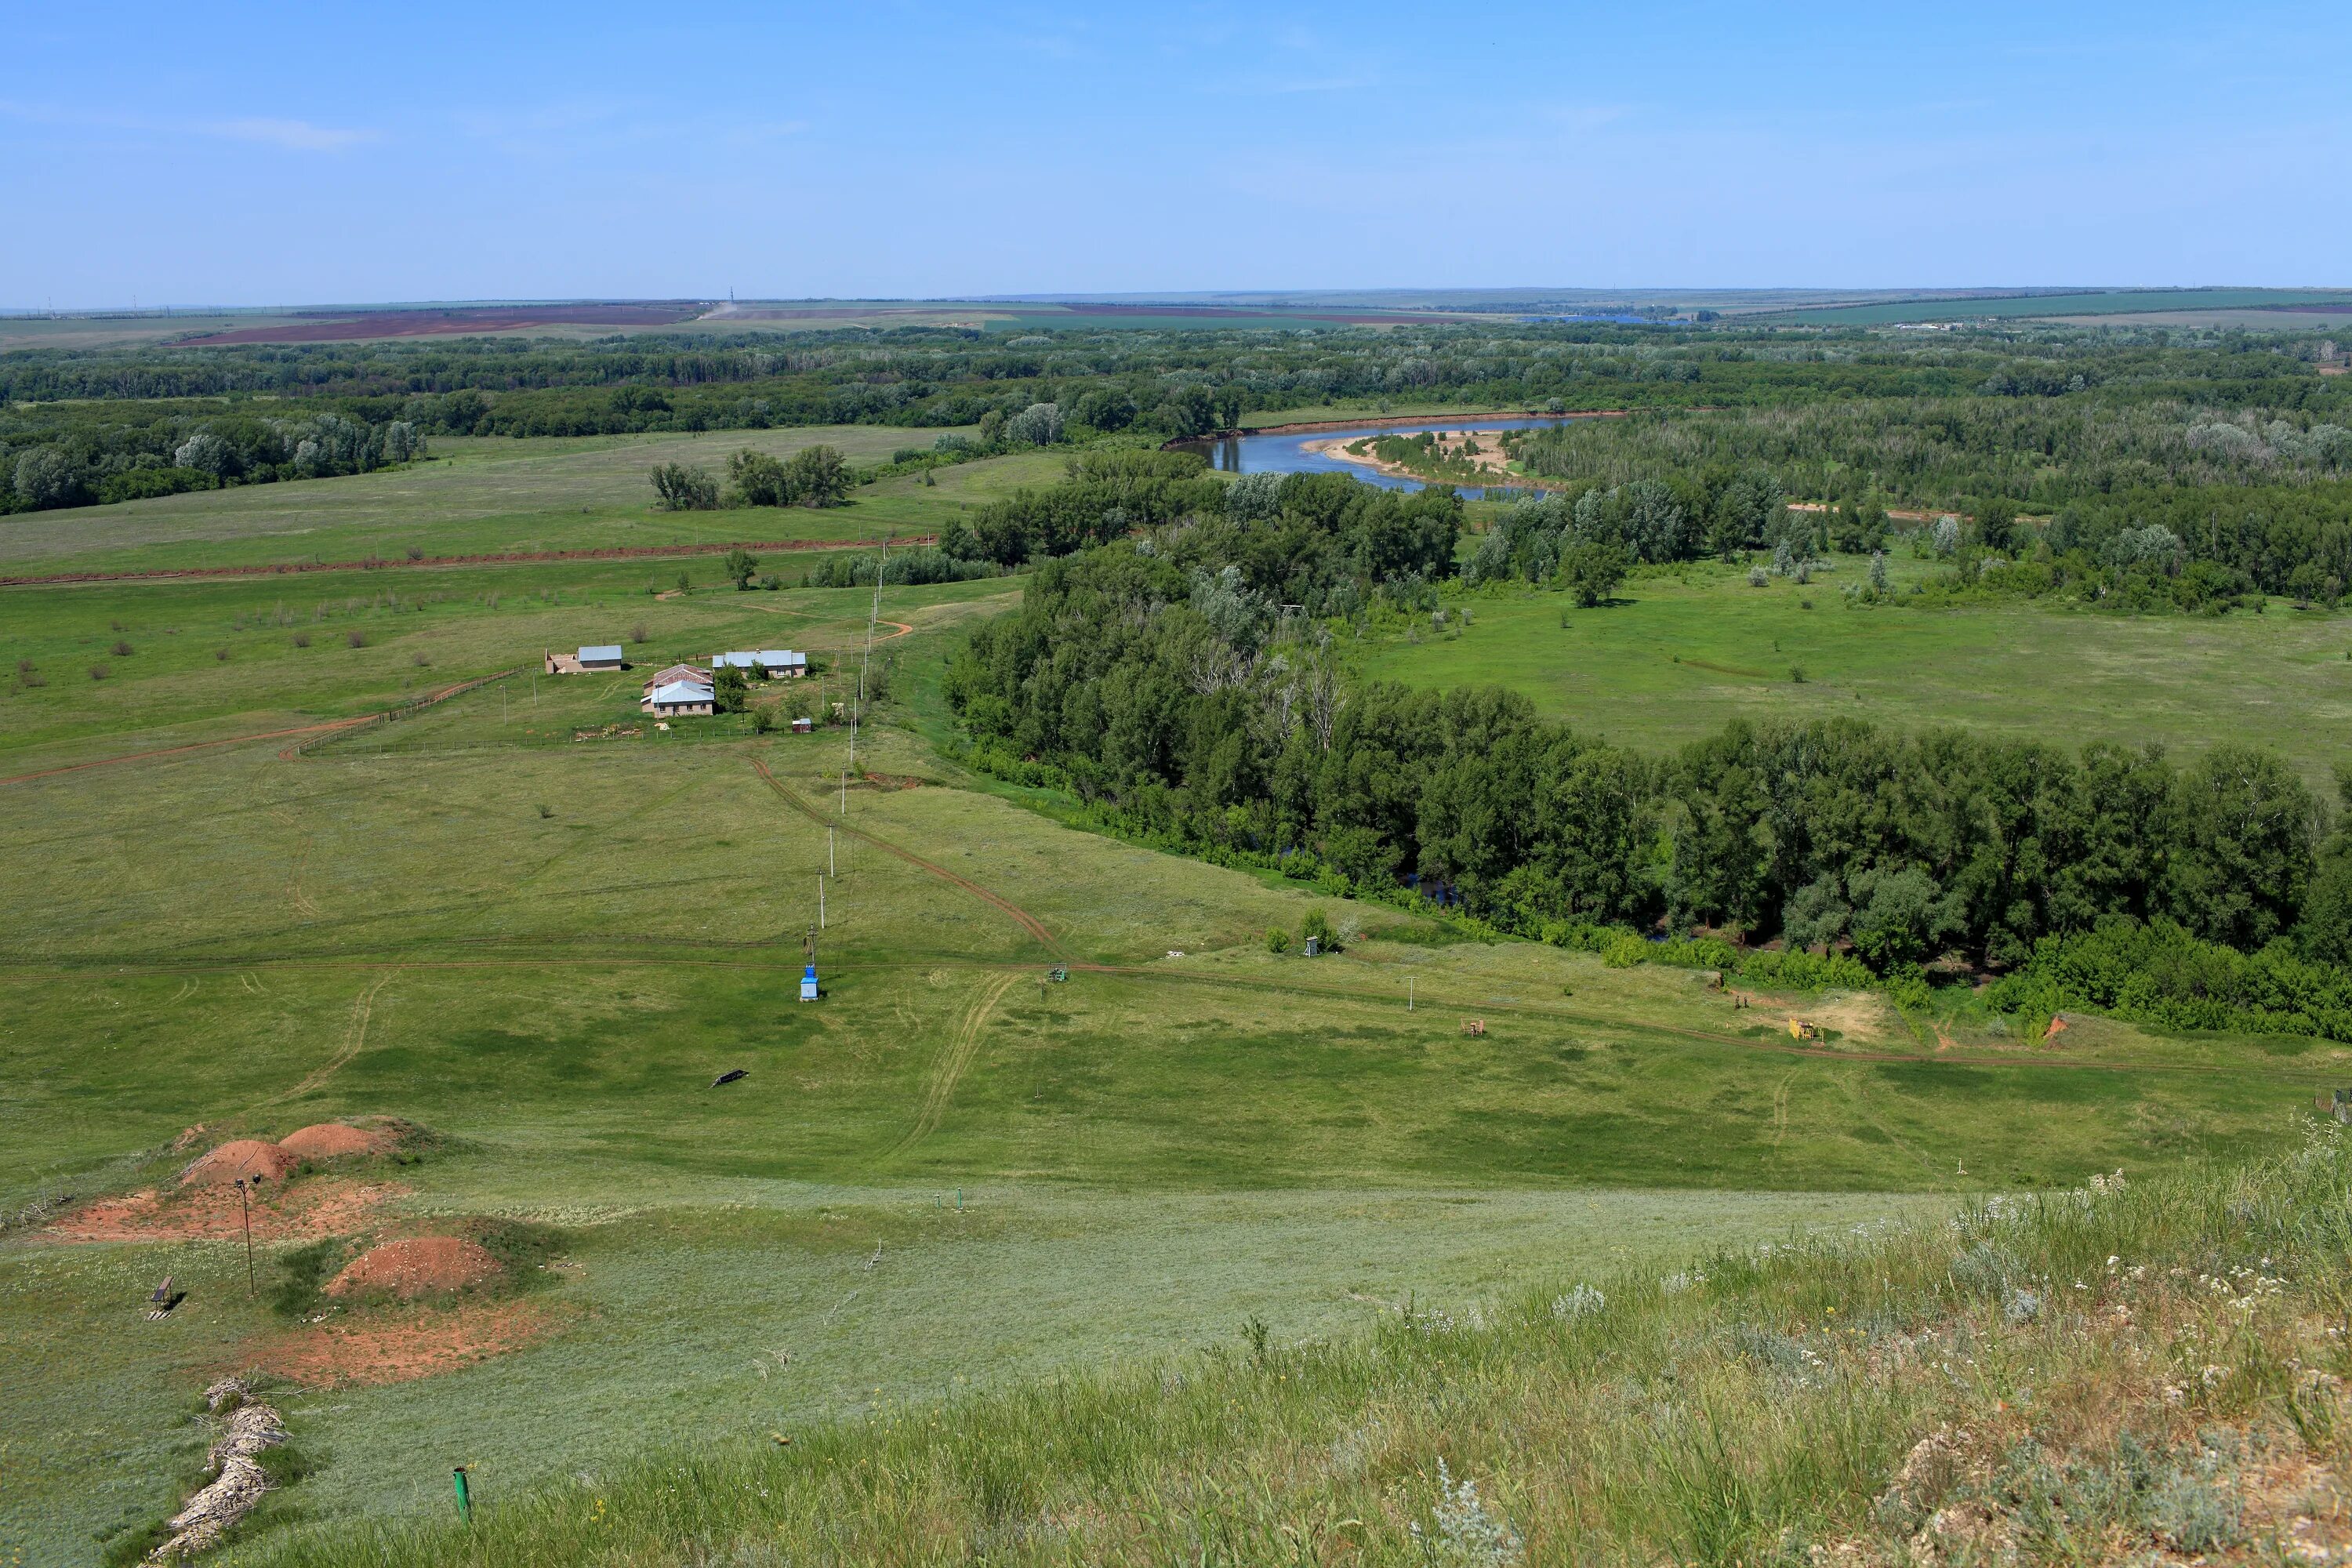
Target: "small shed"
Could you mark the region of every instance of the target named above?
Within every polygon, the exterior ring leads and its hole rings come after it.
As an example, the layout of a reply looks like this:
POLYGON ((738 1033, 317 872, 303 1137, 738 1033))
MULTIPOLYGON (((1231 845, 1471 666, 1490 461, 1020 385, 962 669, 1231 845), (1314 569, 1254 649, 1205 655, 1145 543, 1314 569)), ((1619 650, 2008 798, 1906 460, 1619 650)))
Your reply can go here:
POLYGON ((578 651, 577 660, 582 671, 615 671, 625 668, 625 653, 621 645, 593 645, 582 647, 578 651))
POLYGON ((793 733, 802 734, 813 733, 814 727, 814 721, 807 716, 797 716, 791 721, 791 729, 793 733))
POLYGON ((714 691, 709 686, 680 681, 656 689, 641 703, 641 710, 660 718, 712 714, 714 710, 714 691))

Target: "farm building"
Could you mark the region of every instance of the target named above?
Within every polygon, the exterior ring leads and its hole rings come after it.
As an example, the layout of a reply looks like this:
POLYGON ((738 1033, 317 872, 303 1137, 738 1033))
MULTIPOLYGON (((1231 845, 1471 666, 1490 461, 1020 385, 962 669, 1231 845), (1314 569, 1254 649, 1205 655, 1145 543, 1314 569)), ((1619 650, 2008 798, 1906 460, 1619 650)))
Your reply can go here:
POLYGON ((659 718, 713 714, 714 710, 714 692, 710 686, 687 681, 677 681, 655 689, 642 700, 641 710, 659 718))
POLYGON ((787 649, 725 652, 712 656, 711 668, 713 671, 732 668, 770 679, 798 679, 807 674, 807 655, 803 651, 787 649))
POLYGON ((619 645, 583 646, 578 651, 577 659, 582 671, 615 671, 625 668, 624 648, 619 645))
POLYGON ((668 666, 657 672, 644 683, 643 693, 648 700, 658 688, 680 682, 697 684, 708 689, 714 684, 711 674, 692 665, 680 663, 668 666))

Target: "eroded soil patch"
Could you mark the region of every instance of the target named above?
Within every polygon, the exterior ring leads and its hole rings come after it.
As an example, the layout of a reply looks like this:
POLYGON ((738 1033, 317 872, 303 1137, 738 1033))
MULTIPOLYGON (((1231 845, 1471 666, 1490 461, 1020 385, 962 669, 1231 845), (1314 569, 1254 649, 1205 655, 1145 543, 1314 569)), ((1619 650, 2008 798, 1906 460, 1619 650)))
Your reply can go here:
MULTIPOLYGON (((51 1225, 40 1234, 53 1240, 69 1243, 173 1241, 242 1237, 245 1227, 238 1195, 232 1186, 191 1188, 167 1196, 152 1188, 88 1204, 51 1225)), ((378 1219, 383 1207, 411 1190, 397 1183, 362 1183, 320 1177, 282 1192, 267 1192, 250 1204, 251 1231, 257 1240, 315 1239, 358 1231, 378 1219)))
POLYGON ((554 1331, 562 1320, 557 1310, 536 1301, 466 1303, 453 1308, 419 1308, 397 1317, 374 1315, 365 1319, 310 1325, 248 1345, 242 1353, 246 1362, 309 1387, 388 1384, 433 1376, 527 1346, 554 1331))

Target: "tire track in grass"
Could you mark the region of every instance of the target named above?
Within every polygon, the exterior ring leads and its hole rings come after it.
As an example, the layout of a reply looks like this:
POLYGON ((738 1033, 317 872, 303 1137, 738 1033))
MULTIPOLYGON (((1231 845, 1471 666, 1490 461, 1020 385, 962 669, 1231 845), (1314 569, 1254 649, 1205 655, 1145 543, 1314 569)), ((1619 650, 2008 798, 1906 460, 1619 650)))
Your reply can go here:
MULTIPOLYGON (((449 686, 390 709, 346 719, 140 751, 2 777, 0 786, 40 780, 101 767, 164 758, 272 739, 326 736, 389 720, 395 715, 417 711, 512 675, 528 667, 520 667, 449 686)), ((307 748, 299 744, 280 749, 280 760, 291 760, 307 748)))
POLYGON ((1011 972, 992 979, 967 1009, 955 1036, 937 1063, 913 1126, 883 1155, 887 1161, 908 1152, 937 1129, 957 1085, 977 1054, 978 1044, 998 1004, 1020 975, 1011 972))
POLYGON ((396 964, 382 973, 362 991, 354 1002, 352 1017, 335 1055, 289 1089, 256 1103, 247 1110, 256 1110, 299 1098, 320 1088, 363 1049, 375 1000, 382 990, 401 970, 396 964))
POLYGON ((825 815, 777 777, 762 759, 753 757, 752 767, 761 779, 788 805, 817 825, 847 833, 987 903, 1003 912, 1052 954, 1066 961, 1070 957, 1057 937, 1039 919, 1005 898, 971 880, 845 821, 825 815))

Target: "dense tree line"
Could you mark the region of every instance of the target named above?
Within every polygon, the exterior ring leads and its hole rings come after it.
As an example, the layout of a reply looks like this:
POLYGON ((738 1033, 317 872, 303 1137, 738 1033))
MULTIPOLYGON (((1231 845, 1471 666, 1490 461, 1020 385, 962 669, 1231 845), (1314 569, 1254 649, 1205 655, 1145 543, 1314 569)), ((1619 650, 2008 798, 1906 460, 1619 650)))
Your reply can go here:
POLYGON ((239 484, 278 482, 362 472, 426 456, 427 436, 415 422, 394 418, 373 424, 325 408, 293 418, 245 413, 203 417, 171 416, 110 426, 82 424, 42 444, 0 448, 0 513, 122 501, 239 484))
POLYGON ((1202 515, 1045 564, 1031 578, 1021 610, 979 630, 950 668, 947 691, 986 759, 1037 765, 1144 832, 1331 868, 1366 888, 1412 884, 1506 928, 1534 934, 1586 921, 1727 931, 1748 940, 1846 946, 1882 969, 1955 952, 1998 964, 2022 963, 2043 939, 2089 931, 2113 917, 2171 921, 2198 939, 2249 952, 2300 928, 2320 868, 2321 811, 2297 777, 2273 755, 2224 745, 2184 767, 2153 749, 2064 748, 1946 731, 1903 735, 1852 721, 1731 729, 1668 755, 1639 754, 1538 720, 1526 699, 1496 689, 1433 692, 1349 682, 1338 670, 1328 618, 1451 569, 1449 501, 1326 488, 1327 476, 1295 476, 1277 486, 1272 511, 1247 519, 1202 515))
MULTIPOLYGON (((922 429, 976 426, 988 450, 1134 433, 1160 439, 1201 437, 1264 409, 1390 405, 1650 410, 1658 416, 1586 424, 1518 445, 1538 474, 1616 489, 1641 482, 1717 492, 1733 478, 1768 473, 1789 495, 1979 511, 1999 503, 2034 512, 2137 490, 2295 489, 2344 472, 2352 386, 2317 374, 2319 337, 2008 326, 1935 337, 1862 331, 1554 323, 1414 323, 1407 327, 982 332, 948 329, 652 334, 588 342, 488 338, 425 342, 13 351, 0 360, 0 505, 58 505, 242 479, 170 460, 194 429, 301 417, 432 436, 568 436, 867 423, 922 429), (45 448, 24 482, 15 471, 45 448)), ((299 437, 281 458, 246 468, 295 468, 299 437)))

